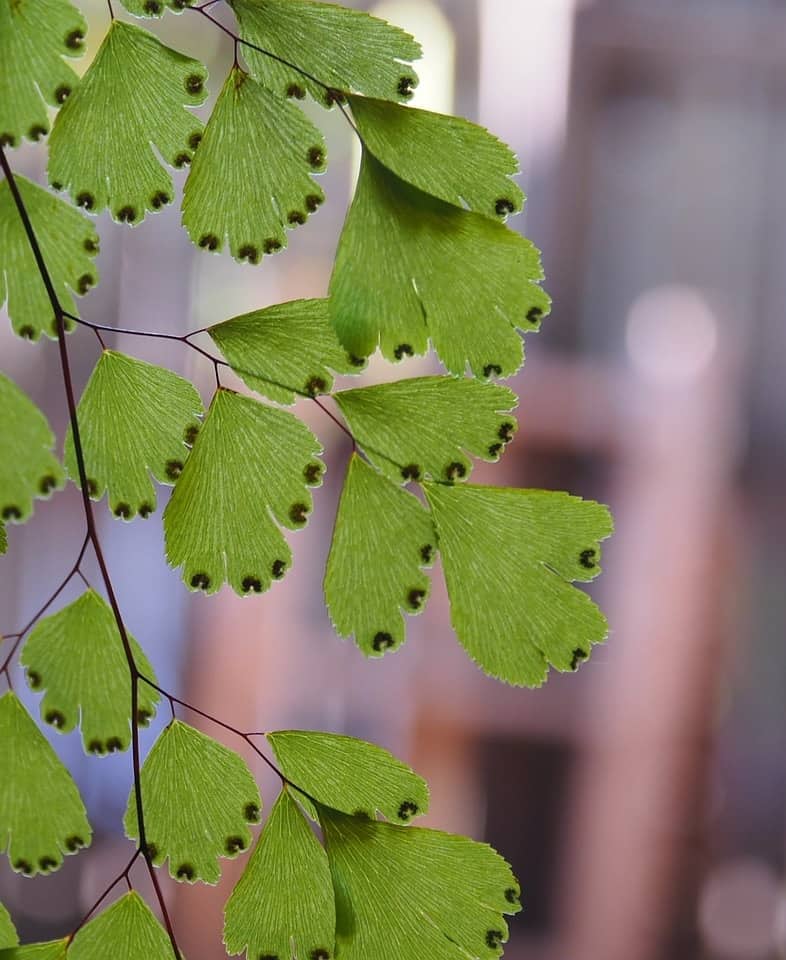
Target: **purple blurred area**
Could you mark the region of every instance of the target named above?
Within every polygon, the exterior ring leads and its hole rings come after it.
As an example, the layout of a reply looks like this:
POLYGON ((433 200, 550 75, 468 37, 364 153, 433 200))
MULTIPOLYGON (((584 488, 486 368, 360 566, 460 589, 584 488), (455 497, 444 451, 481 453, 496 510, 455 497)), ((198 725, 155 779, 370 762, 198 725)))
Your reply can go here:
MULTIPOLYGON (((416 105, 468 115, 511 143, 521 158, 528 208, 513 224, 541 247, 554 310, 538 337, 527 337, 527 365, 511 384, 520 394, 519 433, 500 465, 477 467, 477 482, 566 490, 611 504, 618 530, 604 551, 604 574, 592 589, 611 622, 611 636, 573 676, 553 674, 541 690, 514 690, 480 675, 454 639, 439 568, 427 611, 410 622, 407 646, 382 661, 366 661, 352 644, 336 638, 325 611, 320 582, 350 444, 313 403, 297 407, 325 444, 328 474, 306 531, 293 535, 294 571, 263 598, 191 596, 163 559, 160 516, 126 525, 97 505, 110 568, 130 630, 144 646, 165 688, 242 729, 322 728, 377 741, 414 765, 433 788, 429 825, 488 840, 510 860, 522 882, 524 910, 511 924, 509 960, 771 960, 786 956, 784 837, 786 805, 786 502, 783 491, 786 462, 786 1, 776 0, 384 0, 363 5, 416 32, 426 51, 416 105)), ((282 254, 253 267, 197 251, 180 228, 177 204, 130 230, 99 218, 101 284, 79 305, 86 319, 123 327, 183 333, 273 302, 325 294, 358 152, 340 112, 313 109, 329 140, 328 202, 282 254)), ((130 757, 85 758, 77 735, 47 733, 80 782, 96 832, 94 847, 45 880, 20 880, 0 861, 0 893, 26 939, 66 934, 130 855, 119 824, 130 785, 130 757)), ((0 561, 0 629, 18 630, 69 568, 82 542, 81 506, 73 487, 49 502, 39 502, 28 526, 10 528, 10 554, 0 561)), ((190 960, 221 958, 221 908, 245 861, 229 862, 219 887, 165 885, 181 944, 190 960)), ((0 364, 46 410, 62 442, 66 416, 55 344, 18 341, 5 321, 0 328, 0 364)), ((232 43, 200 17, 184 14, 153 26, 168 43, 208 62, 214 96, 232 61, 232 43)), ((107 343, 193 378, 208 401, 213 369, 181 345, 108 335, 107 343)), ((80 388, 98 357, 98 342, 83 328, 70 341, 80 388)), ((439 370, 432 357, 394 368, 373 361, 364 382, 439 370)), ((43 181, 46 150, 29 145, 11 154, 16 170, 43 181)), ((103 0, 89 0, 91 53, 109 24, 103 0)), ((276 779, 250 757, 269 810, 277 788, 276 779)), ((144 748, 169 717, 164 704, 144 748)), ((18 670, 14 687, 37 709, 18 670)), ((239 750, 223 731, 198 724, 239 750)))

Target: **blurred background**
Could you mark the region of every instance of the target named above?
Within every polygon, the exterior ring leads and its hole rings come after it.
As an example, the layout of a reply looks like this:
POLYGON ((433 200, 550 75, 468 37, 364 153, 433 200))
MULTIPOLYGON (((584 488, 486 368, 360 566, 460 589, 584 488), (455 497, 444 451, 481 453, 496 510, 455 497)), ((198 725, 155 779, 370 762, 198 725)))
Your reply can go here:
MULTIPOLYGON (((779 0, 387 0, 360 5, 407 27, 426 48, 415 104, 476 119, 510 143, 520 156, 529 205, 513 223, 540 246, 555 309, 538 336, 528 338, 525 370, 510 383, 520 394, 520 431, 500 466, 476 468, 476 481, 567 490, 612 504, 618 531, 604 551, 604 574, 592 590, 612 623, 611 637, 574 676, 553 675, 540 691, 514 690, 483 677, 453 638, 440 573, 427 612, 410 622, 410 642, 396 655, 370 663, 332 632, 321 595, 321 578, 349 446, 345 436, 310 402, 298 409, 324 441, 329 472, 307 530, 293 536, 295 570, 263 598, 190 596, 163 560, 160 517, 123 525, 97 506, 109 563, 126 617, 167 689, 242 729, 323 728, 377 741, 414 765, 433 788, 429 825, 486 839, 509 858, 521 880, 525 910, 511 925, 509 960, 766 960, 786 956, 785 842, 786 838, 786 513, 783 490, 786 461, 786 192, 786 4, 779 0)), ((329 141, 328 201, 310 225, 291 235, 289 250, 255 268, 193 249, 181 228, 176 204, 132 230, 100 218, 102 283, 80 306, 85 318, 118 326, 182 333, 276 301, 325 294, 358 155, 341 113, 313 110, 329 141)), ((130 855, 119 826, 130 784, 130 757, 85 758, 76 735, 46 732, 78 777, 97 833, 93 849, 45 880, 21 880, 0 861, 0 893, 26 939, 66 934, 130 855)), ((17 631, 70 567, 82 541, 81 507, 73 489, 37 507, 29 526, 10 529, 10 554, 0 561, 0 630, 17 631)), ((192 960, 221 958, 220 909, 246 860, 229 863, 219 888, 166 885, 181 946, 192 960)), ((15 340, 6 322, 0 328, 1 366, 43 406, 62 439, 66 418, 55 345, 15 340)), ((231 42, 200 17, 186 13, 153 26, 165 41, 208 62, 214 95, 231 63, 231 42)), ((109 344, 186 374, 210 397, 212 371, 180 345, 109 336, 109 344)), ((81 329, 70 340, 78 379, 83 384, 99 354, 91 333, 81 329)), ((29 145, 11 154, 16 170, 43 181, 46 150, 29 145)), ((372 362, 366 382, 439 369, 429 357, 394 368, 372 362)), ((104 0, 88 0, 91 55, 109 25, 104 0)), ((269 809, 277 783, 253 759, 269 809)), ((169 715, 165 704, 142 742, 146 750, 169 715)), ((14 687, 36 708, 18 671, 14 687)))

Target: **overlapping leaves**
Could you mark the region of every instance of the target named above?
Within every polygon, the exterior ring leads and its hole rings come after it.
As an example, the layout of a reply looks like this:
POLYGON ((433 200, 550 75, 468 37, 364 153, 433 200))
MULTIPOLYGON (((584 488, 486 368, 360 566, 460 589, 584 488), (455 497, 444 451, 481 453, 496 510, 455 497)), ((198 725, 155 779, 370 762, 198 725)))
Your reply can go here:
POLYGON ((524 200, 523 191, 510 177, 518 172, 518 162, 510 148, 483 128, 462 118, 406 107, 387 101, 351 95, 349 101, 355 122, 365 145, 380 162, 399 177, 423 191, 447 202, 498 219, 521 210, 524 200))
POLYGON ((50 130, 47 106, 57 107, 64 102, 78 83, 78 79, 63 57, 80 57, 83 51, 83 42, 87 28, 84 18, 78 9, 67 0, 0 0, 0 145, 17 146, 23 137, 36 142, 50 130))
POLYGON ((296 530, 305 526, 313 503, 307 487, 320 484, 324 467, 316 457, 322 450, 317 440, 300 420, 288 412, 275 409, 222 388, 216 394, 164 515, 167 558, 172 566, 183 567, 184 582, 193 589, 213 593, 226 581, 239 594, 260 593, 283 576, 291 564, 291 551, 279 527, 296 530))
POLYGON ((468 476, 473 467, 464 450, 484 460, 497 460, 516 431, 516 421, 507 413, 517 405, 517 396, 508 388, 464 378, 442 377, 421 377, 339 392, 335 398, 355 438, 378 468, 392 479, 399 482, 431 477, 437 479, 458 480, 468 476))
MULTIPOLYGON (((407 64, 420 50, 407 34, 357 11, 305 0, 231 0, 245 38, 275 54, 243 49, 253 77, 233 68, 202 139, 185 191, 183 222, 195 243, 251 262, 286 245, 286 229, 303 222, 323 198, 311 175, 324 165, 324 141, 310 122, 283 98, 311 94, 327 105, 347 96, 366 148, 357 193, 345 227, 331 285, 332 301, 290 303, 234 318, 209 330, 214 341, 247 385, 279 403, 331 390, 334 372, 351 372, 379 345, 390 360, 424 352, 430 339, 449 371, 489 378, 512 374, 524 357, 517 329, 535 330, 548 307, 536 249, 498 222, 522 207, 513 154, 484 130, 462 120, 401 108, 416 80, 407 64), (307 75, 274 58, 295 58, 307 75)), ((572 585, 598 573, 599 543, 612 529, 606 508, 562 494, 449 485, 469 475, 472 455, 494 461, 515 432, 510 391, 465 379, 425 378, 337 394, 337 402, 374 467, 352 455, 324 584, 335 626, 372 656, 397 647, 404 640, 404 612, 420 612, 430 589, 425 569, 441 549, 455 627, 462 644, 485 671, 513 683, 538 685, 549 668, 574 669, 605 634, 605 620, 591 601, 572 585), (399 484, 423 481, 430 510, 399 484)), ((518 886, 507 865, 489 848, 460 837, 402 826, 427 807, 424 781, 380 748, 338 735, 283 731, 268 736, 288 781, 227 908, 225 934, 229 950, 257 958, 362 959, 390 954, 405 960, 498 956, 508 933, 502 915, 518 909, 518 886), (327 857, 299 808, 320 818, 327 857)), ((191 588, 212 592, 228 581, 237 593, 261 592, 286 572, 292 557, 280 527, 303 527, 312 505, 306 488, 321 482, 320 444, 296 417, 225 390, 218 390, 201 433, 197 431, 201 406, 193 387, 167 371, 106 351, 78 409, 92 495, 109 490, 110 507, 120 516, 147 515, 156 503, 152 480, 179 481, 165 515, 167 556, 191 588)), ((137 28, 115 21, 90 71, 61 113, 52 138, 51 178, 84 207, 133 223, 172 200, 172 182, 153 151, 174 167, 188 164, 201 137, 200 123, 182 107, 204 100, 205 69, 137 28)), ((262 805, 250 772, 238 755, 177 720, 155 743, 141 774, 150 855, 180 880, 218 880, 218 858, 247 850, 262 805)), ((33 687, 46 688, 43 717, 70 730, 80 717, 85 745, 96 752, 127 747, 131 717, 127 669, 110 612, 93 592, 37 626, 21 655, 33 687)), ((28 814, 0 783, 0 837, 10 822, 12 864, 23 872, 49 871, 91 835, 74 785, 12 693, 0 699, 0 741, 38 819, 44 791, 60 791, 50 817, 47 851, 34 846, 28 814)), ((138 897, 131 893, 81 929, 68 950, 78 960, 95 960, 114 945, 132 960, 169 956, 167 936, 138 897)), ((85 292, 96 276, 84 263, 98 246, 81 215, 20 180, 52 253, 57 293, 85 292)), ((0 195, 0 260, 15 329, 30 338, 52 330, 49 301, 30 299, 21 280, 35 269, 6 188, 0 195)), ((21 504, 6 519, 29 515, 33 494, 51 490, 63 480, 22 458, 23 476, 3 484, 21 459, 0 442, 0 491, 22 489, 21 504)), ((27 411, 35 450, 51 464, 52 433, 27 411)), ((18 949, 18 957, 61 958, 65 940, 18 949)), ((159 16, 165 0, 122 0, 132 13, 159 16)), ((125 816, 128 835, 138 840, 134 793, 125 816)), ((141 683, 141 711, 152 714, 156 697, 141 683)), ((134 644, 137 667, 149 677, 150 666, 134 644)), ((67 465, 76 477, 73 443, 67 443, 67 465)), ((44 0, 40 8, 66 10, 68 3, 44 0)))
POLYGON ((587 595, 573 586, 574 581, 591 581, 600 571, 600 542, 612 533, 612 522, 607 506, 558 492, 427 483, 424 487, 434 518, 450 602, 452 623, 458 637, 470 656, 485 672, 515 685, 538 686, 545 680, 550 664, 562 671, 573 670, 589 656, 591 645, 606 638, 607 624, 603 614, 587 595))
POLYGON ((282 731, 268 735, 285 776, 293 783, 283 789, 243 875, 228 902, 225 915, 225 941, 231 954, 245 951, 250 959, 292 956, 302 960, 328 960, 335 956, 370 959, 387 955, 402 960, 436 957, 440 960, 499 956, 508 931, 501 915, 519 910, 519 885, 504 860, 489 847, 466 838, 402 825, 425 810, 428 798, 425 784, 412 770, 378 747, 349 737, 301 731, 282 731), (306 823, 300 805, 318 817, 325 843, 326 854, 306 823), (378 810, 397 822, 385 823, 373 819, 378 810))
POLYGON ((430 340, 448 370, 463 376, 468 364, 474 376, 510 376, 523 362, 523 343, 516 329, 536 330, 550 301, 538 284, 543 275, 538 251, 530 241, 483 215, 452 205, 406 182, 377 160, 369 150, 364 151, 356 193, 341 236, 330 287, 332 320, 342 344, 354 355, 367 356, 379 346, 388 360, 425 352, 430 340))
MULTIPOLYGON (((338 509, 325 580, 325 600, 337 631, 344 636, 353 635, 364 654, 375 656, 396 648, 406 639, 403 612, 414 613, 422 609, 430 583, 421 567, 430 563, 438 547, 443 559, 454 630, 470 656, 486 673, 515 685, 538 686, 545 680, 550 665, 562 671, 573 670, 589 656, 591 646, 606 639, 607 623, 599 608, 572 582, 592 580, 600 571, 600 542, 612 533, 612 521, 607 507, 562 493, 422 481, 431 512, 425 510, 418 499, 385 478, 356 455, 351 460, 338 509)), ((510 439, 510 423, 504 420, 496 435, 510 439)), ((376 440, 376 450, 385 437, 383 429, 376 440)))
POLYGON ((95 213, 108 207, 116 221, 135 223, 173 200, 173 185, 169 174, 161 165, 153 147, 168 165, 179 168, 189 163, 202 135, 202 123, 183 106, 197 106, 206 100, 206 69, 202 64, 162 44, 155 36, 133 25, 115 20, 81 83, 59 114, 50 138, 49 178, 54 187, 67 189, 74 202, 95 213))
POLYGON ((373 957, 395 957, 404 960, 461 960, 500 956, 508 934, 503 915, 519 911, 519 886, 507 863, 491 847, 462 837, 417 827, 408 828, 344 814, 320 806, 320 821, 323 829, 336 899, 336 955, 348 960, 366 960, 373 957))
MULTIPOLYGON (((181 472, 188 452, 186 444, 193 443, 200 426, 199 416, 204 412, 199 394, 190 382, 165 369, 108 349, 103 352, 85 389, 78 408, 81 441, 91 497, 98 500, 108 491, 110 508, 115 515, 127 519, 150 516, 156 505, 156 493, 150 474, 160 483, 173 484, 181 472)), ((71 477, 78 483, 78 470, 72 434, 69 428, 65 446, 65 462, 71 477)))
POLYGON ((292 404, 299 394, 313 396, 331 391, 334 373, 354 373, 364 366, 364 361, 348 355, 339 343, 329 320, 328 302, 325 298, 293 301, 246 313, 209 328, 208 332, 236 373, 250 388, 279 403, 292 404))
MULTIPOLYGON (((98 273, 93 261, 99 249, 98 235, 89 220, 71 206, 17 173, 14 178, 36 236, 60 305, 68 313, 76 313, 73 294, 84 295, 98 282, 98 273)), ((6 303, 13 328, 18 335, 35 341, 43 334, 56 338, 55 318, 46 289, 37 276, 38 268, 7 181, 0 181, 0 305, 6 303)), ((74 323, 66 318, 65 327, 70 330, 74 323)), ((0 0, 0 7, 6 0, 0 0)))
POLYGON ((325 598, 332 621, 342 637, 354 635, 356 644, 367 656, 379 656, 399 646, 405 639, 404 611, 413 615, 423 610, 431 583, 422 568, 430 564, 435 551, 436 536, 430 516, 416 497, 392 484, 354 454, 350 462, 338 510, 324 584, 325 598))
POLYGON ((28 876, 50 873, 62 865, 64 855, 75 853, 90 843, 92 833, 81 798, 73 779, 15 694, 9 691, 0 698, 0 768, 4 772, 0 782, 0 852, 7 851, 10 864, 15 871, 28 876))
MULTIPOLYGON (((19 661, 26 669, 28 682, 32 689, 46 691, 41 703, 41 718, 64 733, 80 725, 84 747, 87 752, 99 755, 128 749, 131 738, 131 705, 129 669, 114 617, 107 603, 94 590, 88 590, 78 599, 53 615, 39 621, 26 640, 19 661)), ((159 694, 143 682, 138 689, 137 721, 147 724, 155 712, 159 694)), ((137 669, 145 676, 154 680, 155 676, 145 654, 133 637, 129 639, 137 669)))
POLYGON ((276 252, 287 246, 287 230, 302 224, 323 202, 324 194, 311 175, 325 168, 326 147, 322 135, 298 108, 236 67, 230 72, 209 120, 186 183, 183 201, 183 223, 192 241, 207 250, 220 251, 227 240, 235 259, 258 263, 263 255, 276 252))
MULTIPOLYGON (((218 857, 235 857, 250 846, 251 835, 247 824, 259 822, 261 805, 258 788, 245 762, 233 751, 186 724, 176 720, 169 725, 154 744, 142 768, 141 781, 145 825, 148 848, 154 862, 159 866, 168 859, 170 876, 182 881, 216 883, 220 876, 218 857)), ((124 822, 127 835, 135 841, 139 838, 134 790, 131 791, 124 822)))
POLYGON ((52 452, 55 438, 44 415, 12 381, 0 373, 0 410, 3 416, 3 425, 0 431, 0 519, 5 522, 22 522, 32 514, 34 498, 47 497, 63 484, 64 476, 62 467, 52 452))
POLYGON ((393 99, 408 99, 417 83, 417 76, 408 63, 422 56, 420 45, 406 32, 366 13, 335 4, 300 0, 228 0, 238 19, 241 35, 245 41, 271 53, 273 58, 246 45, 243 54, 254 74, 266 87, 286 96, 303 97, 307 91, 319 102, 331 105, 340 91, 355 91, 374 97, 393 99), (296 70, 286 65, 294 61, 300 69, 296 70))

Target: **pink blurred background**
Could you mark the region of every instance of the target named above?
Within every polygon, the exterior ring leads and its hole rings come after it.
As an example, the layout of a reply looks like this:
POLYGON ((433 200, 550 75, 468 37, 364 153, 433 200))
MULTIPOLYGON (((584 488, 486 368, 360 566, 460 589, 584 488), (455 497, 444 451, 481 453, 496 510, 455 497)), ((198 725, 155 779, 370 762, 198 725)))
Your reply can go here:
MULTIPOLYGON (((514 224, 541 246, 554 310, 540 335, 527 338, 527 364, 511 384, 521 395, 520 432, 501 465, 476 469, 480 482, 565 489, 612 504, 619 530, 604 552, 604 574, 592 589, 612 623, 611 637, 574 676, 555 675, 540 691, 513 690, 481 676, 452 636, 440 573, 427 612, 410 622, 410 641, 395 656, 371 663, 332 633, 319 586, 349 444, 311 403, 298 408, 325 443, 329 473, 307 531, 293 536, 295 570, 262 599, 191 596, 163 560, 160 515, 126 526, 98 507, 109 563, 130 628, 146 649, 164 687, 243 729, 325 728, 375 740, 413 764, 432 784, 431 825, 488 840, 509 858, 521 880, 525 910, 512 924, 509 960, 769 960, 786 956, 784 837, 786 802, 786 568, 783 469, 786 459, 786 193, 786 4, 781 0, 386 0, 363 5, 413 31, 426 48, 415 105, 468 115, 511 143, 521 158, 529 204, 514 224)), ((276 301, 325 294, 358 151, 340 114, 314 110, 329 139, 328 201, 312 224, 292 236, 289 251, 254 268, 196 251, 180 228, 176 205, 131 230, 100 219, 102 282, 80 306, 85 317, 101 323, 182 333, 276 301)), ((130 784, 130 757, 85 758, 77 737, 50 737, 77 775, 96 830, 95 847, 46 880, 21 880, 0 862, 0 893, 26 939, 66 934, 130 853, 118 827, 130 784)), ((30 525, 12 529, 10 554, 0 562, 0 629, 17 630, 68 568, 81 543, 81 508, 73 489, 37 507, 30 525)), ((220 958, 220 910, 244 859, 229 864, 219 888, 167 885, 180 942, 192 960, 220 958)), ((0 328, 2 367, 44 407, 62 439, 66 419, 55 346, 15 340, 6 322, 0 328)), ((214 95, 231 63, 231 42, 202 19, 185 13, 154 26, 165 41, 208 62, 214 95)), ((110 344, 193 377, 208 400, 213 371, 179 345, 108 336, 110 344)), ((77 376, 83 384, 97 356, 95 339, 84 329, 71 338, 77 376)), ((17 171, 42 179, 46 151, 28 146, 11 154, 17 171)), ((372 363, 366 382, 438 369, 428 358, 394 369, 372 363)), ((91 54, 109 25, 104 0, 88 0, 91 54)), ((276 780, 256 764, 268 808, 276 794, 276 780)), ((169 714, 164 705, 144 749, 169 714)))

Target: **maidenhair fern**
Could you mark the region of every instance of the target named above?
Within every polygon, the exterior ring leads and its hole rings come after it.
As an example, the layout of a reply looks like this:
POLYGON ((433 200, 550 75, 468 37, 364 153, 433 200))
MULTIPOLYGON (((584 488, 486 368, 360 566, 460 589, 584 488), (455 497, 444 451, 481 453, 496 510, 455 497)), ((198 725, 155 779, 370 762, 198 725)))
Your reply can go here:
MULTIPOLYGON (((573 672, 607 636, 603 614, 579 587, 600 572, 600 544, 612 531, 607 508, 563 493, 468 484, 474 460, 498 461, 517 430, 515 393, 491 381, 515 374, 524 360, 522 333, 537 331, 549 308, 538 250, 506 222, 524 205, 514 154, 487 131, 465 120, 409 107, 421 48, 405 31, 357 10, 311 0, 226 0, 237 27, 215 18, 213 2, 191 8, 206 30, 221 30, 235 45, 229 74, 208 81, 206 67, 107 5, 109 29, 80 80, 69 62, 83 53, 87 21, 70 0, 0 0, 0 293, 17 336, 57 339, 69 422, 61 449, 43 413, 5 373, 0 373, 0 553, 15 554, 8 527, 31 519, 35 498, 52 496, 69 478, 81 491, 87 533, 70 572, 29 623, 6 637, 0 668, 9 689, 0 696, 0 848, 19 875, 47 874, 90 844, 92 831, 76 784, 11 686, 17 662, 40 700, 41 719, 64 735, 78 727, 87 754, 129 751, 128 862, 78 927, 47 943, 19 946, 12 918, 0 903, 0 959, 34 960, 162 960, 182 957, 156 873, 163 865, 176 881, 216 883, 224 860, 251 854, 224 911, 226 951, 256 960, 456 960, 500 956, 509 931, 503 916, 520 910, 520 887, 503 858, 482 843, 409 824, 428 811, 428 786, 415 772, 380 747, 337 734, 305 731, 245 732, 192 707, 274 768, 283 786, 264 824, 263 798, 246 762, 237 752, 174 716, 189 705, 158 685, 145 652, 159 638, 129 635, 102 548, 92 502, 106 497, 112 515, 126 521, 153 517, 159 483, 175 487, 162 517, 167 560, 192 591, 263 594, 298 561, 284 533, 305 527, 325 471, 322 442, 296 414, 278 407, 309 397, 353 438, 324 578, 325 601, 337 632, 377 658, 405 642, 407 619, 428 604, 434 562, 441 557, 456 637, 484 672, 514 685, 538 686, 552 668, 573 672), (103 349, 80 399, 72 386, 70 329, 101 326, 79 318, 74 300, 97 284, 98 234, 90 217, 107 208, 116 222, 133 225, 175 200, 172 170, 190 166, 182 201, 182 224, 196 247, 256 266, 285 248, 289 231, 306 225, 326 197, 318 179, 328 162, 323 134, 298 103, 306 98, 342 112, 362 141, 361 173, 339 242, 328 296, 264 307, 173 339, 207 357, 216 371, 217 391, 203 399, 191 383, 162 366, 103 349), (360 373, 375 350, 396 364, 433 348, 446 374, 336 390, 335 377, 360 373), (13 148, 48 136, 48 188, 13 173, 13 148), (49 611, 91 550, 102 578, 69 605, 49 611), (143 760, 138 736, 164 698, 173 718, 143 760), (137 868, 149 871, 163 925, 133 886, 137 868), (244 396, 220 383, 228 367, 250 388, 244 396), (192 343, 197 332, 209 334, 216 354, 192 343), (210 116, 199 109, 212 89, 218 95, 210 116)), ((189 0, 121 0, 127 15, 155 18, 189 8, 189 0)))

